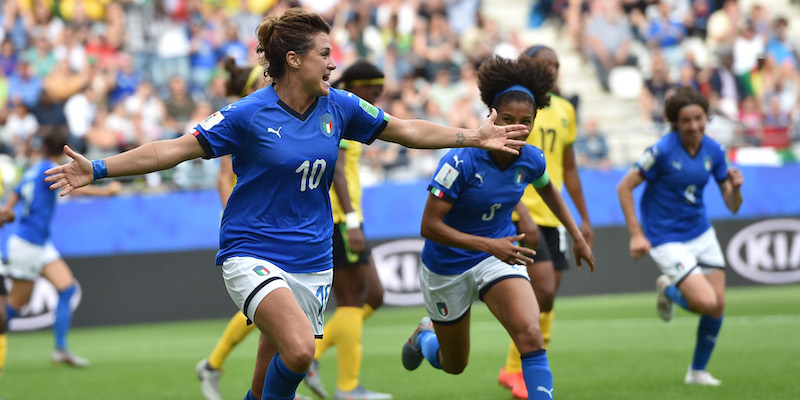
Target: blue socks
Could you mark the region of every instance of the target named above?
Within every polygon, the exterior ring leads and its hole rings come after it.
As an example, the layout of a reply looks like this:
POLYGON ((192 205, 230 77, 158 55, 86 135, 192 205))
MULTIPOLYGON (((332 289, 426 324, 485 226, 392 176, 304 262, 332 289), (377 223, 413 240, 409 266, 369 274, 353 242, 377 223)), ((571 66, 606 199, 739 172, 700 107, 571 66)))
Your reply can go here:
MULTIPOLYGON (((264 385, 261 400, 294 400, 296 389, 307 373, 298 374, 290 370, 282 361, 279 353, 272 358, 265 377, 264 385)), ((252 392, 248 395, 252 396, 252 392)))
POLYGON ((258 400, 253 394, 251 389, 249 389, 245 397, 244 396, 244 400, 258 400))
POLYGON ((553 398, 553 379, 545 349, 541 349, 536 351, 521 355, 522 371, 526 386, 528 390, 528 395, 530 400, 549 400, 553 398))
POLYGON ((19 310, 15 308, 10 304, 6 302, 6 316, 7 320, 6 323, 8 323, 19 314, 19 310))
POLYGON ((54 326, 55 345, 57 349, 66 350, 67 348, 67 336, 71 323, 72 312, 70 305, 70 300, 77 289, 75 283, 68 288, 58 293, 58 302, 56 310, 56 316, 54 326))
POLYGON ((424 358, 435 368, 442 369, 438 356, 440 346, 439 345, 438 339, 434 332, 424 331, 417 336, 417 345, 421 348, 424 358))
POLYGON ((705 370, 705 369, 715 345, 718 334, 721 328, 723 317, 716 318, 708 315, 701 315, 697 332, 697 340, 691 368, 694 370, 705 370))
POLYGON ((688 302, 676 285, 669 285, 665 290, 665 295, 676 304, 687 310, 691 311, 689 308, 688 302))

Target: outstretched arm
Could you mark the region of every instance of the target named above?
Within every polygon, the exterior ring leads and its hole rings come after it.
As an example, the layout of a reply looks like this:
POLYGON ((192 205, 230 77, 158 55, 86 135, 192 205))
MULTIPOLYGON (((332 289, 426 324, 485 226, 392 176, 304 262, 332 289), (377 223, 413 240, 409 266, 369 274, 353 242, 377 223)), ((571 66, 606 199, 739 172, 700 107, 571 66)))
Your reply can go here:
POLYGON ((562 197, 550 181, 545 186, 536 189, 539 194, 550 209, 564 226, 573 238, 573 251, 575 255, 576 264, 580 269, 582 266, 582 260, 586 260, 590 267, 590 271, 593 272, 595 263, 593 255, 589 246, 586 242, 570 213, 568 208, 562 197))
POLYGON ((512 237, 498 238, 489 238, 465 233, 452 228, 443 221, 444 217, 452 208, 452 204, 429 193, 423 214, 421 228, 421 236, 447 246, 485 252, 493 255, 502 261, 511 265, 527 265, 533 263, 534 250, 513 244, 524 238, 524 233, 512 237))
POLYGON ((139 175, 171 168, 183 161, 203 156, 205 152, 196 138, 191 133, 175 139, 151 142, 126 152, 108 158, 94 164, 80 154, 65 145, 65 153, 74 160, 66 164, 49 169, 45 173, 45 181, 51 183, 50 190, 64 188, 60 196, 64 196, 76 189, 87 185, 95 180, 95 169, 103 169, 99 165, 104 163, 105 171, 98 172, 99 176, 117 177, 122 176, 139 175))
POLYGON ((489 150, 502 150, 516 155, 520 154, 517 148, 525 145, 524 140, 518 140, 528 134, 527 128, 523 125, 495 126, 494 122, 498 113, 493 109, 491 114, 481 125, 480 129, 466 129, 442 126, 423 120, 407 120, 396 118, 390 118, 386 127, 378 137, 383 140, 398 143, 406 147, 430 149, 440 148, 477 147, 489 150))
POLYGON ((631 168, 619 183, 617 189, 620 205, 622 209, 630 236, 630 255, 635 260, 640 258, 649 252, 651 245, 643 233, 636 216, 632 190, 644 181, 637 168, 631 168))
POLYGON ((576 165, 573 145, 571 144, 565 147, 563 156, 564 178, 564 182, 567 190, 577 210, 581 217, 581 222, 580 231, 589 246, 593 246, 593 233, 584 196, 580 179, 576 165))

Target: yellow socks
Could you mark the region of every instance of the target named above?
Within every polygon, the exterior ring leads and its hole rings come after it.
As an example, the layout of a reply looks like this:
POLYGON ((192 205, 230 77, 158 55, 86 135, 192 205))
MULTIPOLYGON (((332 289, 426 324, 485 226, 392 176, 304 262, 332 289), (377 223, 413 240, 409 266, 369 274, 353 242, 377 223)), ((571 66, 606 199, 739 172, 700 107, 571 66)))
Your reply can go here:
POLYGON ((554 317, 554 310, 546 312, 542 312, 540 315, 540 326, 542 333, 544 345, 546 351, 549 347, 554 317))
POLYGON ((317 347, 314 359, 319 359, 328 348, 334 345, 338 346, 337 364, 338 368, 337 387, 343 391, 351 391, 357 387, 362 355, 362 347, 361 342, 363 327, 363 321, 364 309, 360 307, 337 307, 331 319, 325 326, 323 339, 317 342, 317 347))
POLYGON ((231 319, 226 327, 225 331, 208 358, 208 362, 211 367, 215 369, 220 369, 228 355, 236 345, 240 342, 255 328, 255 324, 246 325, 247 318, 243 313, 237 312, 231 319))
MULTIPOLYGON (((521 355, 513 341, 511 341, 509 345, 506 363, 504 367, 505 371, 511 373, 521 371, 521 355)), ((549 345, 554 317, 554 311, 552 310, 548 312, 542 312, 540 315, 540 323, 544 344, 544 348, 547 349, 549 345)))
POLYGON ((365 320, 369 318, 375 311, 375 309, 370 306, 371 305, 365 303, 363 306, 363 320, 365 320))
POLYGON ((1 378, 2 374, 6 360, 7 350, 7 334, 0 334, 0 376, 1 378))

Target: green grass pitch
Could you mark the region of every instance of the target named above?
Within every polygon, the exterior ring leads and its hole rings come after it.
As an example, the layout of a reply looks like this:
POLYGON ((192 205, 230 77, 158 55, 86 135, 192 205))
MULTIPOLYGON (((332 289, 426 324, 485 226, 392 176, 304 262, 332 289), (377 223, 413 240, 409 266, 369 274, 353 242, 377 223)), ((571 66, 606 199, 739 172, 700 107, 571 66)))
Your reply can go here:
MULTIPOLYGON (((681 382, 692 355, 697 317, 679 310, 671 323, 661 322, 655 314, 655 293, 558 298, 552 344, 548 353, 555 380, 555 396, 564 399, 800 399, 800 285, 729 288, 725 322, 708 369, 724 383, 718 388, 687 387, 681 382)), ((73 351, 92 360, 90 369, 78 370, 50 364, 51 332, 13 333, 9 336, 9 355, 4 375, 0 381, 0 397, 6 400, 33 399, 201 399, 194 364, 209 353, 226 324, 224 320, 74 329, 69 340, 73 351)), ((508 340, 505 333, 483 304, 475 304, 472 313, 472 345, 470 364, 462 375, 450 376, 425 364, 412 373, 402 369, 399 350, 425 311, 421 308, 383 308, 365 323, 361 382, 370 389, 394 393, 396 399, 511 399, 510 394, 496 383, 497 373, 504 361, 508 340)), ((220 386, 226 399, 242 399, 249 385, 257 339, 252 334, 229 356, 220 386)), ((331 397, 335 391, 336 353, 334 348, 321 359, 321 374, 331 397)), ((311 393, 301 385, 300 393, 311 393)))

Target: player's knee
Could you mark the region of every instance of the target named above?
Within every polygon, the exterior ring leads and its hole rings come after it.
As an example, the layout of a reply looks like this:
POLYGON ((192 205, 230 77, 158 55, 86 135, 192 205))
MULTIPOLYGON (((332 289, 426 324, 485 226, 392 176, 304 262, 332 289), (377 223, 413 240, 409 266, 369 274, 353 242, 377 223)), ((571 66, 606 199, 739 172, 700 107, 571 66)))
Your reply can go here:
POLYGON ((525 329, 519 332, 511 334, 511 337, 521 354, 525 354, 531 352, 544 348, 544 343, 540 327, 536 324, 532 324, 525 329))
POLYGON ((715 297, 705 297, 696 299, 691 305, 691 308, 700 314, 707 315, 713 315, 717 313, 718 305, 719 303, 715 297))
POLYGON ((291 370, 296 372, 307 371, 310 367, 314 358, 315 350, 314 342, 313 341, 309 344, 305 343, 295 346, 291 346, 285 349, 281 349, 281 359, 286 366, 291 370))
POLYGON ((365 303, 371 306, 373 310, 376 310, 383 305, 383 295, 384 293, 382 287, 381 290, 374 292, 371 290, 369 291, 365 303))

